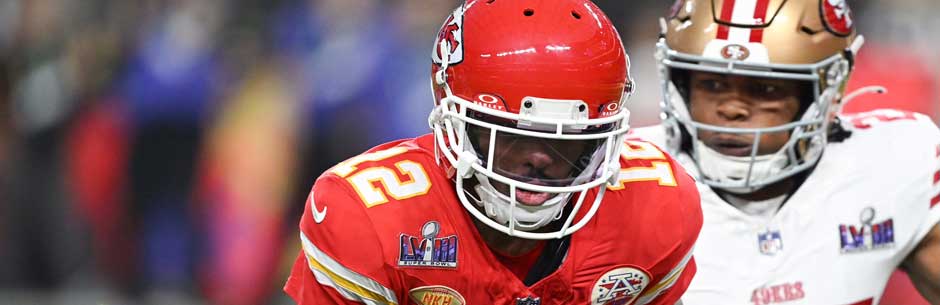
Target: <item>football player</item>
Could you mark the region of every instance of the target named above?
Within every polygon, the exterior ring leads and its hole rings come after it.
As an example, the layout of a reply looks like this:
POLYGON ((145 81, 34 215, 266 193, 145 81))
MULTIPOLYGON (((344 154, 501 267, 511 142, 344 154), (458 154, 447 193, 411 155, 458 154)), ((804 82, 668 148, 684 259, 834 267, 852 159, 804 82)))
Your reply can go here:
POLYGON ((299 227, 303 249, 284 288, 299 304, 500 304, 523 305, 572 304, 675 304, 696 271, 691 251, 702 222, 698 193, 691 177, 667 155, 651 144, 624 142, 629 112, 622 107, 633 89, 627 58, 619 35, 604 13, 588 0, 471 0, 457 8, 442 26, 432 53, 431 80, 436 107, 428 118, 434 133, 381 145, 333 167, 315 182, 299 227))
MULTIPOLYGON (((662 126, 635 129, 632 137, 647 139, 667 147, 698 181, 705 223, 694 253, 700 269, 683 300, 686 305, 709 304, 877 304, 891 272, 900 266, 906 269, 924 296, 934 304, 940 303, 940 174, 940 130, 924 115, 887 109, 844 116, 839 110, 854 94, 842 95, 856 54, 864 41, 855 31, 850 7, 842 0, 678 0, 664 23, 657 53, 664 96, 662 126)), ((867 88, 860 92, 878 91, 884 88, 867 88)))

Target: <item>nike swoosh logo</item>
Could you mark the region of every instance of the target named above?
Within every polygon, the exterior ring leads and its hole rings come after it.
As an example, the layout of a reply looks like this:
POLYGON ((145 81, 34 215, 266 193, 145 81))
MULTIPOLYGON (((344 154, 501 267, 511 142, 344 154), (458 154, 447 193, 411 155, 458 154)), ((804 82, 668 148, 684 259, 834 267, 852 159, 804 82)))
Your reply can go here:
POLYGON ((321 223, 324 219, 326 215, 327 211, 327 207, 326 207, 321 211, 319 211, 315 203, 314 198, 314 194, 312 191, 309 195, 308 200, 310 201, 312 213, 313 218, 316 223, 321 223))

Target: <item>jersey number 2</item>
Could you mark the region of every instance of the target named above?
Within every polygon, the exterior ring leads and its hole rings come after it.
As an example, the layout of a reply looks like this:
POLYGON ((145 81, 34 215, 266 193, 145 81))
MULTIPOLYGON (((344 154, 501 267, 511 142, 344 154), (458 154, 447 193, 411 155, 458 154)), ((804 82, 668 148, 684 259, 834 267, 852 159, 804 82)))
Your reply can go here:
POLYGON ((397 200, 401 200, 426 194, 430 190, 431 184, 427 174, 420 163, 408 160, 400 161, 394 164, 397 171, 385 166, 369 167, 350 176, 349 175, 356 170, 359 164, 368 161, 378 161, 404 153, 407 149, 400 147, 360 155, 337 165, 332 171, 338 175, 346 178, 368 208, 388 202, 388 195, 397 200), (408 180, 402 181, 398 175, 408 176, 408 180), (377 186, 375 182, 381 184, 381 188, 377 186))

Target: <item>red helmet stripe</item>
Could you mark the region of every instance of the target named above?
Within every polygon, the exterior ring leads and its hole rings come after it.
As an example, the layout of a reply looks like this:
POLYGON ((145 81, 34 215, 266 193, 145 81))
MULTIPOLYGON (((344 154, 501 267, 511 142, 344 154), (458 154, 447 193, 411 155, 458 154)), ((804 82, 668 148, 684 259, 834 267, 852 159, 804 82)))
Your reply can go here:
MULTIPOLYGON (((761 24, 767 23, 765 19, 766 17, 770 0, 758 0, 753 16, 756 22, 758 19, 761 24)), ((763 38, 763 28, 756 28, 751 30, 750 37, 749 41, 755 43, 761 43, 763 38)))
MULTIPOLYGON (((722 5, 721 16, 721 20, 729 20, 731 19, 735 3, 735 0, 724 0, 722 5)), ((730 30, 729 26, 725 25, 720 25, 717 34, 717 39, 727 40, 729 35, 729 30, 730 30)))

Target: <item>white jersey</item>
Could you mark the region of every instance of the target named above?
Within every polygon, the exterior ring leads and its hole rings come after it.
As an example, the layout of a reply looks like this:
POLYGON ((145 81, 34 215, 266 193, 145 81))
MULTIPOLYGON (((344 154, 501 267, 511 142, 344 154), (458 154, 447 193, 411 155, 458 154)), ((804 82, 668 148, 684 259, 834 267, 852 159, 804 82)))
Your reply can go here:
MULTIPOLYGON (((880 110, 841 118, 843 123, 853 134, 842 142, 830 142, 816 167, 799 188, 771 218, 747 215, 721 198, 707 185, 698 182, 705 221, 693 253, 699 270, 682 300, 685 305, 746 304, 813 304, 828 305, 877 304, 891 274, 940 219, 940 130, 924 115, 890 110, 880 110)), ((646 140, 664 147, 665 133, 661 126, 634 129, 629 138, 646 140)), ((681 152, 677 158, 694 177, 699 172, 687 154, 681 152)))

